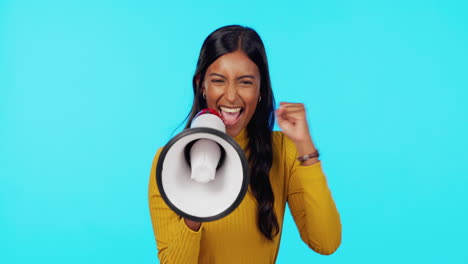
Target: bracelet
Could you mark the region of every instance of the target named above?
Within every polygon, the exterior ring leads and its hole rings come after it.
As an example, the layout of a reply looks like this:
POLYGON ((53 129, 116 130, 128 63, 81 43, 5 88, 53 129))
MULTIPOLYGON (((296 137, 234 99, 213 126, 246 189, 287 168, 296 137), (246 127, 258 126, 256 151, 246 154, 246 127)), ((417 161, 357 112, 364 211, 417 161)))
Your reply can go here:
POLYGON ((301 163, 313 158, 317 158, 319 157, 319 153, 320 152, 316 151, 315 152, 298 157, 298 159, 301 163))

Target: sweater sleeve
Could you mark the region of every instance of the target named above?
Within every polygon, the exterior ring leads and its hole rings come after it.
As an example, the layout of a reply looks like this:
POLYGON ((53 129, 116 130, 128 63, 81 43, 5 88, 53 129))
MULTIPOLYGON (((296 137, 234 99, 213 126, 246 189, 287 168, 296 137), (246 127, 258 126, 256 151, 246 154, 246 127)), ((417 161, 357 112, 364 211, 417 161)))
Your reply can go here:
POLYGON ((298 154, 294 143, 284 136, 286 155, 287 168, 289 169, 288 202, 292 215, 299 230, 302 240, 312 249, 320 254, 329 255, 335 252, 341 243, 341 226, 340 217, 327 184, 326 178, 322 170, 321 163, 319 162, 309 166, 302 166, 297 160, 298 154))
POLYGON ((200 243, 203 225, 196 232, 187 227, 183 218, 178 215, 169 208, 164 201, 161 196, 156 183, 156 167, 159 156, 162 149, 159 149, 153 161, 150 175, 148 196, 149 194, 149 206, 152 223, 157 246, 160 263, 198 263, 198 258, 200 247, 200 243))

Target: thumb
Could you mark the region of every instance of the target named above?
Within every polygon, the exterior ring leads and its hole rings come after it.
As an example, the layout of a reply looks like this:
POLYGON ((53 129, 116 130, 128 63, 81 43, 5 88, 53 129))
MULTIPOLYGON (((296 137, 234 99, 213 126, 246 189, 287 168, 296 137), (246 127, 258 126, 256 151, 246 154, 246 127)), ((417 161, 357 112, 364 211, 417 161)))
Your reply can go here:
POLYGON ((284 108, 280 108, 282 107, 278 108, 275 112, 276 117, 279 124, 284 122, 286 120, 283 117, 284 112, 284 108))
POLYGON ((287 129, 288 129, 290 124, 289 124, 288 120, 284 117, 285 111, 285 109, 280 107, 280 108, 275 111, 277 119, 277 122, 279 126, 282 130, 287 129))

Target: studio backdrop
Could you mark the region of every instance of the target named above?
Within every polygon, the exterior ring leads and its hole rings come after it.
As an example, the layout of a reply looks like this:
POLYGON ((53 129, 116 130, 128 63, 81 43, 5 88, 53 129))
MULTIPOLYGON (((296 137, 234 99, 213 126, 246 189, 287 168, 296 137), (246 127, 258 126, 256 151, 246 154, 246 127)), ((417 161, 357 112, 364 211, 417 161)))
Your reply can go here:
POLYGON ((290 213, 286 212, 277 263, 467 263, 468 161, 468 1, 369 1, 176 1, 53 1, 1 0, 0 5, 0 263, 158 263, 156 246, 149 214, 147 195, 150 167, 156 150, 181 131, 192 102, 191 80, 202 42, 210 32, 224 25, 239 24, 255 28, 264 40, 270 65, 272 84, 277 101, 301 102, 305 104, 312 137, 321 153, 322 165, 342 219, 343 237, 341 247, 332 256, 321 256, 311 250, 302 242, 290 213))

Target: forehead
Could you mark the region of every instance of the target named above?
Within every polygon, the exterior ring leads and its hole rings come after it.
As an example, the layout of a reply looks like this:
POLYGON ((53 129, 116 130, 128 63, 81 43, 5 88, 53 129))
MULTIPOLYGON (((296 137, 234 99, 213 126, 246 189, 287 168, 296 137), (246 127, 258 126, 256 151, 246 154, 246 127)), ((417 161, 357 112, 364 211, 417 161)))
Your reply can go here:
POLYGON ((217 73, 228 76, 242 75, 246 75, 246 74, 250 75, 259 76, 259 71, 257 66, 244 52, 240 51, 234 51, 236 52, 229 53, 222 56, 213 62, 208 68, 206 73, 217 73))

